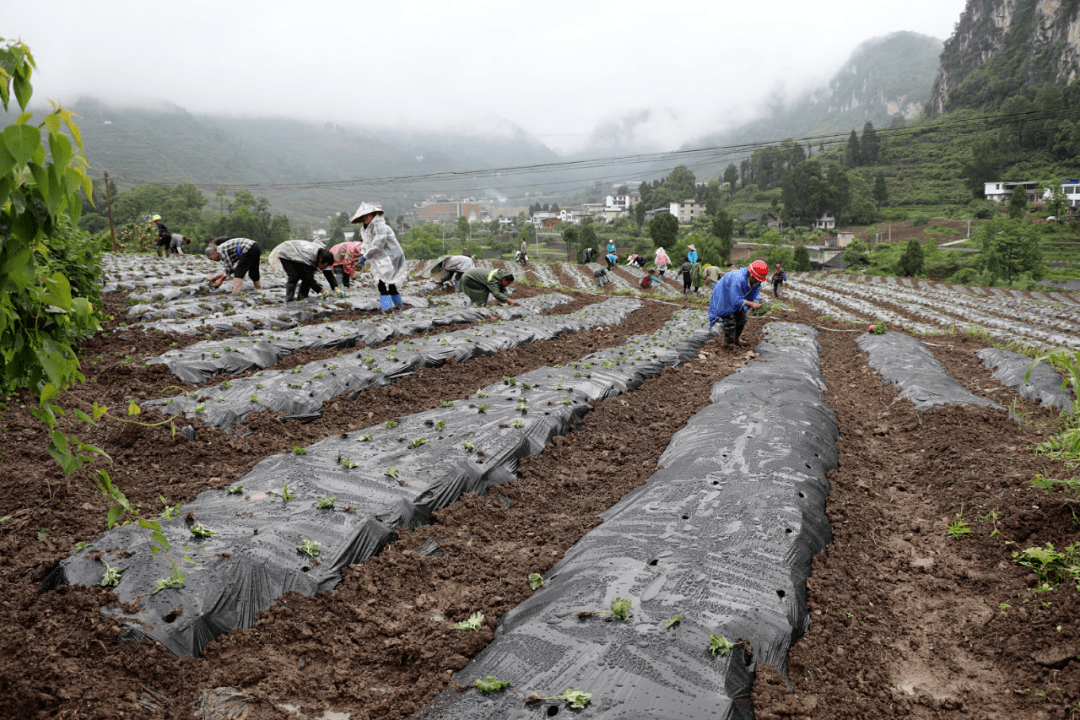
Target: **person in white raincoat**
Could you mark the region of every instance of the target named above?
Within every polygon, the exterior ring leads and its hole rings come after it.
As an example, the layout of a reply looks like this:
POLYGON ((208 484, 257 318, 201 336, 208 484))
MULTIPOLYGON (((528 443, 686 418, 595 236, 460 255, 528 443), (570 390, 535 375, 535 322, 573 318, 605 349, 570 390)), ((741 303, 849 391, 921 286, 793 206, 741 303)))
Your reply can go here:
POLYGON ((397 284, 405 282, 407 268, 404 253, 391 227, 384 221, 384 211, 363 201, 352 217, 350 222, 361 224, 360 235, 363 242, 363 253, 359 264, 371 263, 372 269, 378 279, 381 309, 385 312, 393 308, 401 308, 402 303, 397 284))
POLYGON ((321 244, 313 241, 289 240, 278 245, 271 252, 267 262, 270 268, 282 271, 287 275, 286 290, 286 302, 292 302, 296 296, 299 300, 306 299, 311 290, 320 293, 325 292, 314 276, 316 270, 322 271, 331 287, 342 298, 345 293, 339 289, 334 275, 330 270, 334 263, 334 255, 321 244), (298 284, 300 288, 298 297, 296 293, 298 284))

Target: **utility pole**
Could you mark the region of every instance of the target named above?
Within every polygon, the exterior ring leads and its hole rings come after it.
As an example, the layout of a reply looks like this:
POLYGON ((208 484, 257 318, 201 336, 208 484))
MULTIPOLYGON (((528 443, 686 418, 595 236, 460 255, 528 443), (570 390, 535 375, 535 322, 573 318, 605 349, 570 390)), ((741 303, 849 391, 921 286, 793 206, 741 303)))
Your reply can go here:
POLYGON ((118 253, 117 249, 111 202, 111 195, 109 185, 108 173, 105 171, 104 176, 105 187, 107 196, 107 204, 112 242, 113 252, 118 253))
POLYGON ((971 220, 969 219, 967 222, 967 234, 966 239, 970 239, 971 220))

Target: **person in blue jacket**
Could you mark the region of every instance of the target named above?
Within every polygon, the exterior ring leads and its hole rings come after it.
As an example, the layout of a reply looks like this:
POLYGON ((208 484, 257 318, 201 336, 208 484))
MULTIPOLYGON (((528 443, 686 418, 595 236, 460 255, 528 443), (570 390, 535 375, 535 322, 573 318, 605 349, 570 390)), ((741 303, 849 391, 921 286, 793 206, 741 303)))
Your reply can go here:
POLYGON ((608 270, 614 268, 617 263, 617 248, 613 241, 609 241, 606 246, 606 259, 608 263, 608 270))
POLYGON ((687 260, 692 264, 698 263, 699 256, 694 245, 689 245, 688 247, 687 260))
POLYGON ((757 259, 744 269, 728 272, 716 284, 711 295, 708 313, 710 329, 719 321, 723 321, 723 332, 727 345, 744 345, 740 338, 746 323, 746 314, 745 307, 756 309, 760 308, 759 298, 762 282, 768 277, 769 271, 768 263, 757 259))

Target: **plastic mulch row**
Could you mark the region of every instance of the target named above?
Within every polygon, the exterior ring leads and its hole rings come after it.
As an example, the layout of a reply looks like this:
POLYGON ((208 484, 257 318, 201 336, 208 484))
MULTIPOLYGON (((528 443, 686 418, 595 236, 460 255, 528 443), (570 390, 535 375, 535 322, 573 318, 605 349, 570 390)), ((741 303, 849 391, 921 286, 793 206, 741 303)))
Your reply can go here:
POLYGON ((701 312, 682 311, 655 334, 631 337, 625 345, 596 353, 562 368, 544 367, 488 387, 467 400, 405 417, 394 427, 378 426, 324 440, 297 453, 267 457, 239 482, 242 492, 206 491, 163 524, 173 552, 153 554, 143 530, 130 524, 113 528, 53 570, 40 588, 44 592, 60 584, 93 584, 101 581, 106 561, 122 573, 116 593, 123 602, 139 602, 138 614, 117 616, 131 641, 148 635, 179 655, 198 654, 207 642, 234 628, 250 627, 257 614, 290 589, 309 594, 338 585, 342 568, 378 553, 401 525, 416 527, 429 522, 431 513, 456 501, 464 492, 486 494, 489 488, 516 479, 519 458, 539 454, 554 436, 564 434, 591 409, 589 402, 635 389, 644 379, 693 358, 709 336, 701 312), (184 587, 154 591, 156 583, 172 573, 171 560, 184 575, 184 587), (190 517, 217 535, 199 540, 184 517, 190 517), (318 508, 322 497, 336 498, 336 507, 318 508), (171 614, 177 604, 185 608, 181 616, 171 614))
POLYGON ((1014 389, 1022 396, 1072 413, 1074 406, 1074 399, 1071 392, 1063 387, 1062 377, 1043 362, 1032 367, 1032 358, 1011 351, 995 348, 985 348, 974 353, 983 364, 993 369, 993 376, 1003 384, 1014 389), (1030 378, 1025 378, 1031 366, 1030 378))
POLYGON ((767 326, 757 361, 713 385, 710 405, 692 417, 685 428, 673 436, 654 476, 603 514, 604 523, 587 534, 546 574, 545 585, 499 620, 492 643, 453 677, 452 686, 416 716, 448 719, 525 718, 560 715, 566 702, 554 700, 523 708, 520 696, 554 697, 571 688, 593 693, 582 717, 675 719, 700 718, 753 718, 750 695, 756 663, 772 663, 785 675, 788 650, 810 625, 805 589, 812 558, 832 540, 824 505, 830 487, 825 473, 837 465, 835 414, 825 406, 815 330, 778 321, 767 326), (453 683, 469 685, 490 675, 513 684, 506 692, 455 692, 453 683), (616 597, 631 601, 631 614, 625 621, 602 615, 582 618, 576 613, 608 610, 616 597), (746 644, 723 647, 719 639, 746 644))

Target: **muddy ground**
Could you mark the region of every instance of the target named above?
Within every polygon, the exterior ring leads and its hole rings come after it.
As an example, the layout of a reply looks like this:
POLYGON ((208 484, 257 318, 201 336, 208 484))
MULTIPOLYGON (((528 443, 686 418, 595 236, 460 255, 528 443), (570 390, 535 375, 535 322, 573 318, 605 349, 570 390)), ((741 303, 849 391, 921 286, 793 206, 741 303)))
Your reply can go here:
MULTIPOLYGON (((672 434, 708 402, 709 387, 749 359, 714 340, 686 367, 668 370, 633 393, 599 402, 581 429, 551 443, 541 456, 521 462, 521 481, 502 488, 510 507, 472 496, 436 514, 433 525, 408 533, 377 557, 347 570, 339 588, 309 598, 291 593, 247 630, 234 631, 208 646, 203 659, 177 659, 155 644, 117 646, 118 627, 98 613, 99 606, 117 604, 110 590, 68 587, 38 596, 38 580, 79 542, 102 532, 107 504, 93 489, 86 470, 65 479, 44 450, 44 432, 29 414, 30 396, 10 397, 0 419, 4 472, 0 518, 0 717, 192 717, 193 708, 225 701, 213 688, 232 687, 248 695, 247 717, 286 717, 282 702, 314 713, 329 708, 350 711, 353 718, 402 718, 421 708, 490 640, 498 617, 529 595, 528 574, 545 572, 598 520, 597 515, 651 475, 672 434), (456 633, 450 623, 479 610, 488 618, 479 633, 456 633), (418 554, 416 550, 435 537, 445 554, 440 559, 418 554)), ((967 388, 1013 408, 1022 424, 992 409, 946 408, 918 414, 867 366, 849 325, 820 320, 807 310, 773 315, 831 329, 820 332, 828 404, 838 415, 842 437, 828 507, 835 543, 815 560, 807 594, 814 622, 791 651, 789 685, 770 667, 760 667, 753 697, 758 718, 958 717, 985 718, 1065 718, 1080 701, 1080 593, 1067 583, 1038 593, 1034 574, 1012 562, 1013 548, 1053 542, 1059 548, 1078 540, 1072 497, 1030 488, 1034 474, 1071 478, 1070 469, 1030 449, 1054 431, 1056 416, 997 384, 970 353, 985 345, 963 334, 933 337, 934 353, 967 388), (960 511, 972 531, 961 540, 949 539, 946 528, 960 511)), ((113 420, 78 435, 105 448, 114 461, 103 466, 133 502, 150 512, 161 511, 160 495, 173 504, 235 481, 268 455, 466 396, 485 384, 547 364, 562 363, 660 326, 677 307, 649 301, 620 326, 567 336, 487 358, 426 370, 386 388, 329 404, 320 422, 285 425, 266 414, 251 417, 252 436, 224 440, 217 430, 198 428, 194 442, 113 420)), ((119 410, 177 383, 162 367, 143 368, 141 359, 187 339, 114 330, 83 345, 88 384, 72 392, 66 403, 99 401, 119 410)), ((744 337, 754 344, 765 321, 753 318, 744 337)), ((581 293, 566 311, 602 298, 581 293)))

